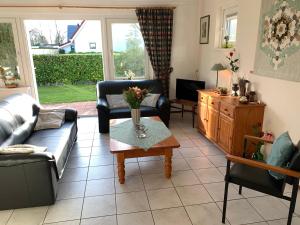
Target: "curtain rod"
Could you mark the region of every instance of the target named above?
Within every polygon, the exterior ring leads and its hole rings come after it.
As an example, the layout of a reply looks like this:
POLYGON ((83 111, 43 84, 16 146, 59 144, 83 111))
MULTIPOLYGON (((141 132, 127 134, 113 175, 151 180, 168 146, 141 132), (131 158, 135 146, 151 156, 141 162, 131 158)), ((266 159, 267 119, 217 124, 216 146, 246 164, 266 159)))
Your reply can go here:
POLYGON ((1 6, 0 4, 0 8, 57 8, 61 9, 66 8, 70 8, 95 9, 128 9, 147 8, 161 9, 165 8, 176 9, 176 7, 174 6, 161 6, 157 7, 145 6, 140 6, 136 7, 130 6, 85 6, 61 5, 55 6, 47 5, 49 6, 25 5, 20 5, 16 6, 10 5, 5 5, 1 6))

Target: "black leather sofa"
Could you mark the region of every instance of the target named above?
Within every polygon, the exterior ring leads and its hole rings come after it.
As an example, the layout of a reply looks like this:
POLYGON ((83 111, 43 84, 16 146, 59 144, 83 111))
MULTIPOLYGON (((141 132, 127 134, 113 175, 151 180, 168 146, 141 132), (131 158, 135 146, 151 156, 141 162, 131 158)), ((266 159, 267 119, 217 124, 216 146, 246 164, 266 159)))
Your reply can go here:
POLYGON ((17 94, 0 101, 0 147, 23 143, 46 147, 48 151, 41 153, 6 155, 0 155, 0 210, 18 208, 47 205, 54 204, 56 197, 58 180, 62 175, 68 156, 77 137, 77 112, 68 108, 65 113, 65 122, 60 129, 51 129, 38 131, 34 131, 35 126, 40 107, 36 101, 28 95, 22 94, 17 94))
POLYGON ((158 100, 156 107, 141 106, 141 117, 159 116, 164 123, 168 126, 170 118, 170 104, 167 98, 163 94, 163 88, 161 82, 158 80, 140 80, 134 81, 130 80, 122 80, 116 81, 104 81, 98 82, 96 86, 97 92, 97 105, 99 128, 99 133, 105 133, 109 132, 109 120, 117 118, 127 118, 131 117, 131 115, 129 107, 125 108, 118 108, 110 109, 105 95, 112 94, 122 94, 124 90, 129 89, 127 88, 137 86, 142 89, 146 88, 152 93, 161 94, 158 100))

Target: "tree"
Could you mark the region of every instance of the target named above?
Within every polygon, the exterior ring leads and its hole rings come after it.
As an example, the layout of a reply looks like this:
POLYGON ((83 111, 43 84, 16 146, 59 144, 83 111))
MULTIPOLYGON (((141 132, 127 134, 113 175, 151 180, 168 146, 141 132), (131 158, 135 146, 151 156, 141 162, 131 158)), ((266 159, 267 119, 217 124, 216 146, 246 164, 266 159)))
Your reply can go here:
POLYGON ((47 38, 43 35, 42 31, 38 30, 40 29, 35 28, 29 31, 31 46, 40 46, 48 44, 47 38))
POLYGON ((56 21, 55 20, 55 25, 56 31, 54 43, 55 44, 61 45, 60 44, 64 43, 65 37, 63 34, 58 28, 56 21))

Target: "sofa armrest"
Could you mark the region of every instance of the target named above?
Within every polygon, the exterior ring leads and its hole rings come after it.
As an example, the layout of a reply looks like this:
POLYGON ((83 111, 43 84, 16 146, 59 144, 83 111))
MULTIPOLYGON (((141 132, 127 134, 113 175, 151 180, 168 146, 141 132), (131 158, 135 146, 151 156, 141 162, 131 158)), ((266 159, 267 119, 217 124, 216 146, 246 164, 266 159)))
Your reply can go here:
POLYGON ((99 98, 98 100, 97 98, 97 106, 96 106, 98 110, 103 110, 107 112, 108 114, 109 112, 109 106, 107 100, 103 98, 99 98))
POLYGON ((167 97, 161 95, 158 100, 157 103, 157 108, 160 109, 165 109, 169 110, 170 108, 170 103, 167 97))
POLYGON ((38 152, 40 153, 24 154, 10 154, 0 155, 0 167, 6 167, 24 164, 42 161, 48 161, 55 160, 54 156, 49 152, 38 152))
POLYGON ((65 109, 65 121, 73 122, 77 120, 77 110, 71 109, 65 109))

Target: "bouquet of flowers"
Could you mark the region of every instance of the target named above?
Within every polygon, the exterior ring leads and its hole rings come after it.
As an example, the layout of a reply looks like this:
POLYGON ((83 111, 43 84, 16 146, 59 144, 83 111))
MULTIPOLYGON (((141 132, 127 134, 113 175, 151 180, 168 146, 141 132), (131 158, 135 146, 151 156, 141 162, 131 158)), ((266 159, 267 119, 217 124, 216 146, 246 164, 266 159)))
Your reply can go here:
POLYGON ((240 59, 236 56, 236 51, 234 50, 232 51, 230 51, 229 55, 225 57, 229 60, 229 62, 230 70, 235 73, 236 72, 239 70, 239 63, 240 59))
POLYGON ((149 93, 147 89, 141 89, 137 87, 130 87, 129 89, 123 92, 124 97, 125 101, 129 104, 132 109, 139 109, 142 102, 148 94, 149 93))

